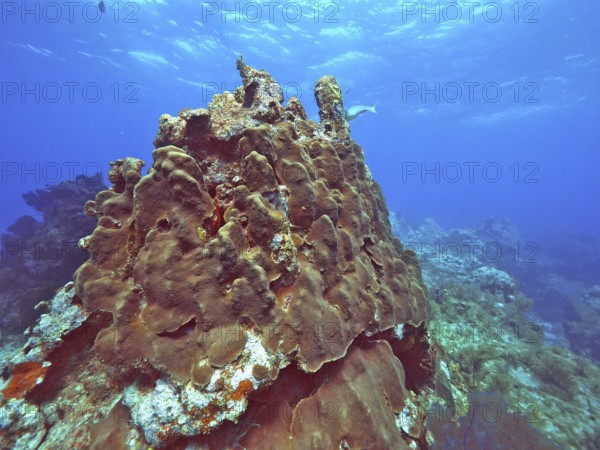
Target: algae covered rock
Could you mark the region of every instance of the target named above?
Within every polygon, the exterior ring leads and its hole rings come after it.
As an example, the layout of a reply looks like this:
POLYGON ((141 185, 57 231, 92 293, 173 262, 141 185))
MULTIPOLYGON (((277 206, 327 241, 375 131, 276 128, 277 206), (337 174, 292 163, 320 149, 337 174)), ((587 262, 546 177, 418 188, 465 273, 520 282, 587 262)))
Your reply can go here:
MULTIPOLYGON (((94 232, 80 243, 91 255, 75 274, 72 302, 86 317, 75 330, 65 330, 63 342, 33 360, 50 367, 44 377, 21 396, 40 410, 49 432, 40 447, 51 448, 60 435, 68 447, 80 445, 149 448, 365 448, 416 448, 425 444, 424 416, 419 400, 431 384, 435 365, 426 335, 427 302, 418 259, 393 236, 383 195, 365 164, 362 149, 350 139, 340 89, 334 77, 321 78, 314 89, 322 123, 309 122, 298 99, 292 98, 284 107, 281 87, 266 73, 246 65, 241 58, 236 63, 244 84, 234 92, 215 95, 208 109, 184 110, 177 117, 161 116, 150 169, 143 175, 144 162, 131 157, 111 163, 111 189, 100 192, 84 209, 99 221, 94 232), (74 423, 43 415, 46 402, 61 406, 66 403, 88 422, 73 430, 74 423), (85 381, 85 394, 75 392, 85 381)), ((2 444, 13 444, 18 423, 8 424, 2 430, 2 444)), ((17 401, 4 394, 5 403, 17 401)))
MULTIPOLYGON (((550 333, 549 324, 537 321, 530 311, 531 301, 520 291, 510 264, 505 271, 489 266, 490 260, 475 252, 457 252, 459 248, 481 248, 495 235, 502 248, 507 248, 507 236, 517 236, 514 228, 501 221, 489 220, 475 227, 445 230, 430 219, 419 227, 412 227, 405 219, 395 220, 391 213, 392 225, 405 244, 419 250, 425 279, 431 293, 429 328, 430 340, 434 342, 438 367, 435 376, 436 392, 427 398, 432 404, 427 408, 427 427, 432 448, 547 449, 565 448, 592 449, 598 448, 597 412, 600 408, 600 370, 593 362, 570 351, 566 339, 557 327, 550 333), (452 252, 440 251, 446 244, 452 252)), ((585 356, 592 355, 598 312, 599 288, 592 288, 573 303, 573 311, 562 321, 575 351, 585 356)))

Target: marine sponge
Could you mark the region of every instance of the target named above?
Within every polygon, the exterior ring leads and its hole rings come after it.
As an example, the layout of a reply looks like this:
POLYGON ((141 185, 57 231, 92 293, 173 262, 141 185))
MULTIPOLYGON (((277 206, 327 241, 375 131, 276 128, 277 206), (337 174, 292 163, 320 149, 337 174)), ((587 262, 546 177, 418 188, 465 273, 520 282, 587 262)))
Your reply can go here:
MULTIPOLYGON (((130 423, 143 433, 136 438, 157 447, 209 442, 211 448, 224 448, 243 438, 267 449, 251 421, 262 412, 262 401, 277 392, 288 391, 284 406, 295 418, 292 426, 285 421, 260 424, 283 438, 272 442, 273 448, 337 446, 350 449, 374 442, 404 448, 424 440, 423 426, 409 436, 397 422, 408 398, 404 378, 420 378, 414 385, 427 386, 434 368, 426 337, 426 298, 418 260, 393 237, 382 192, 365 165, 362 149, 350 139, 339 86, 333 76, 320 79, 315 88, 322 123, 309 122, 298 99, 292 98, 284 108, 282 90, 268 73, 248 66, 239 58, 237 65, 244 84, 234 92, 215 95, 208 109, 184 110, 176 117, 164 115, 160 119, 151 169, 143 176, 143 162, 131 157, 111 163, 111 189, 100 192, 85 209, 99 220, 94 233, 83 242, 91 257, 75 274, 75 297, 87 314, 108 313, 113 319, 94 336, 93 355, 109 372, 119 407, 130 410, 130 423), (310 421, 307 410, 335 402, 339 410, 335 425, 310 421), (414 333, 398 337, 393 330, 405 322, 414 333)), ((94 436, 108 435, 95 429, 94 436)))

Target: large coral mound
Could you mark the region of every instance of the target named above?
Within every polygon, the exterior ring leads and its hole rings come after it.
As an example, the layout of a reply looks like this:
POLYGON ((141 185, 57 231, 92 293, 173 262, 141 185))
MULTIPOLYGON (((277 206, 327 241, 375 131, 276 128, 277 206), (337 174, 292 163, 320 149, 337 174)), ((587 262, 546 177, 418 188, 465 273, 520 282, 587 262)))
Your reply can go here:
MULTIPOLYGON (((162 116, 149 174, 142 175, 143 161, 129 158, 113 163, 109 178, 113 185, 86 204, 86 211, 99 219, 94 233, 80 243, 92 256, 75 274, 75 285, 65 293, 87 318, 89 345, 81 350, 95 370, 104 371, 114 393, 103 392, 104 403, 126 412, 127 421, 118 427, 96 415, 94 426, 78 440, 99 445, 134 439, 154 446, 199 445, 259 448, 363 448, 372 444, 384 449, 424 445, 425 433, 415 397, 407 388, 417 391, 430 382, 434 366, 425 333, 426 300, 418 262, 412 251, 406 251, 392 234, 384 198, 364 163, 362 149, 350 139, 339 86, 333 77, 322 77, 314 88, 322 122, 308 121, 301 103, 293 97, 284 108, 282 90, 269 74, 246 66, 240 57, 238 64, 244 87, 214 97, 208 109, 183 110, 178 117, 162 116), (280 399, 275 409, 286 413, 275 420, 264 412, 264 403, 280 399)), ((67 368, 51 369, 28 396, 33 403, 67 396, 67 368), (44 389, 63 389, 50 397, 44 389)), ((51 349, 34 352, 47 366, 62 349, 56 342, 51 349)))

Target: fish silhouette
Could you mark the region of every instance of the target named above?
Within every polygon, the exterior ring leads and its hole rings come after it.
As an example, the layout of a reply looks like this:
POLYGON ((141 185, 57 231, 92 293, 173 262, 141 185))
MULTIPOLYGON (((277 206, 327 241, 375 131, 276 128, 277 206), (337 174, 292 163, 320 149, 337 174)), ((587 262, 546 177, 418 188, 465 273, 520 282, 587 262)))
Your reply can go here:
POLYGON ((104 0, 100 0, 98 4, 98 7, 101 13, 104 13, 106 9, 105 6, 104 0))
POLYGON ((375 104, 368 106, 362 105, 358 105, 350 107, 346 112, 345 110, 346 120, 351 121, 362 114, 366 112, 376 113, 375 104))

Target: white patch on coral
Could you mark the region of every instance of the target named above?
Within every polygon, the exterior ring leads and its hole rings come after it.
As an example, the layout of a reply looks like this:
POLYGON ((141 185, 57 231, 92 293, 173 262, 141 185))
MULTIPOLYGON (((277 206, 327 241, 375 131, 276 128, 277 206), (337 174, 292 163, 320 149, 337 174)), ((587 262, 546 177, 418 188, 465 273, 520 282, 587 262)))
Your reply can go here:
POLYGON ((142 391, 136 386, 131 386, 126 389, 123 401, 130 409, 133 420, 142 430, 148 442, 157 446, 161 441, 160 436, 167 428, 170 435, 190 436, 205 433, 218 426, 225 420, 235 422, 247 407, 248 402, 243 394, 238 400, 230 397, 246 379, 250 381, 254 390, 268 383, 268 379, 257 380, 252 373, 254 365, 260 365, 270 369, 276 366, 283 367, 289 363, 285 355, 269 353, 262 343, 260 335, 247 331, 247 341, 239 359, 224 367, 214 371, 209 384, 202 390, 197 389, 191 382, 180 388, 166 379, 158 380, 154 389, 149 391, 142 391), (223 379, 222 387, 218 387, 216 382, 223 379), (214 406, 218 406, 219 410, 215 414, 214 406), (210 417, 211 421, 207 424, 206 419, 210 417), (214 407, 208 410, 209 404, 214 407))
POLYGON ((396 415, 396 426, 408 435, 416 438, 417 436, 413 436, 414 433, 411 433, 414 429, 417 424, 417 420, 419 412, 417 406, 408 398, 407 398, 403 409, 400 413, 396 415))
POLYGON ((450 370, 449 369, 445 361, 441 361, 440 364, 440 370, 444 373, 445 377, 449 380, 451 380, 450 370))
POLYGON ((175 423, 179 424, 179 420, 186 417, 185 412, 180 402, 179 394, 174 386, 164 379, 159 379, 154 389, 148 392, 141 392, 137 386, 131 386, 126 389, 123 400, 125 405, 130 408, 132 417, 134 421, 143 431, 148 442, 154 445, 159 445, 161 442, 159 435, 162 431, 164 426, 171 426, 175 423))
POLYGON ((11 399, 0 407, 0 430, 6 430, 19 435, 12 448, 20 450, 38 448, 46 433, 44 418, 40 412, 37 406, 28 404, 24 399, 11 399))
POLYGON ((401 340, 403 339, 404 329, 404 323, 401 323, 396 326, 394 330, 396 336, 401 340))
MULTIPOLYGON (((79 306, 73 304, 72 302, 75 290, 70 282, 64 288, 60 289, 54 297, 49 303, 49 312, 41 315, 36 325, 31 329, 26 330, 25 335, 29 337, 26 346, 31 349, 26 355, 19 353, 17 358, 11 361, 13 365, 25 361, 37 361, 42 362, 47 354, 62 343, 62 337, 80 326, 87 318, 79 306)), ((44 367, 48 367, 50 363, 44 362, 44 367)))

